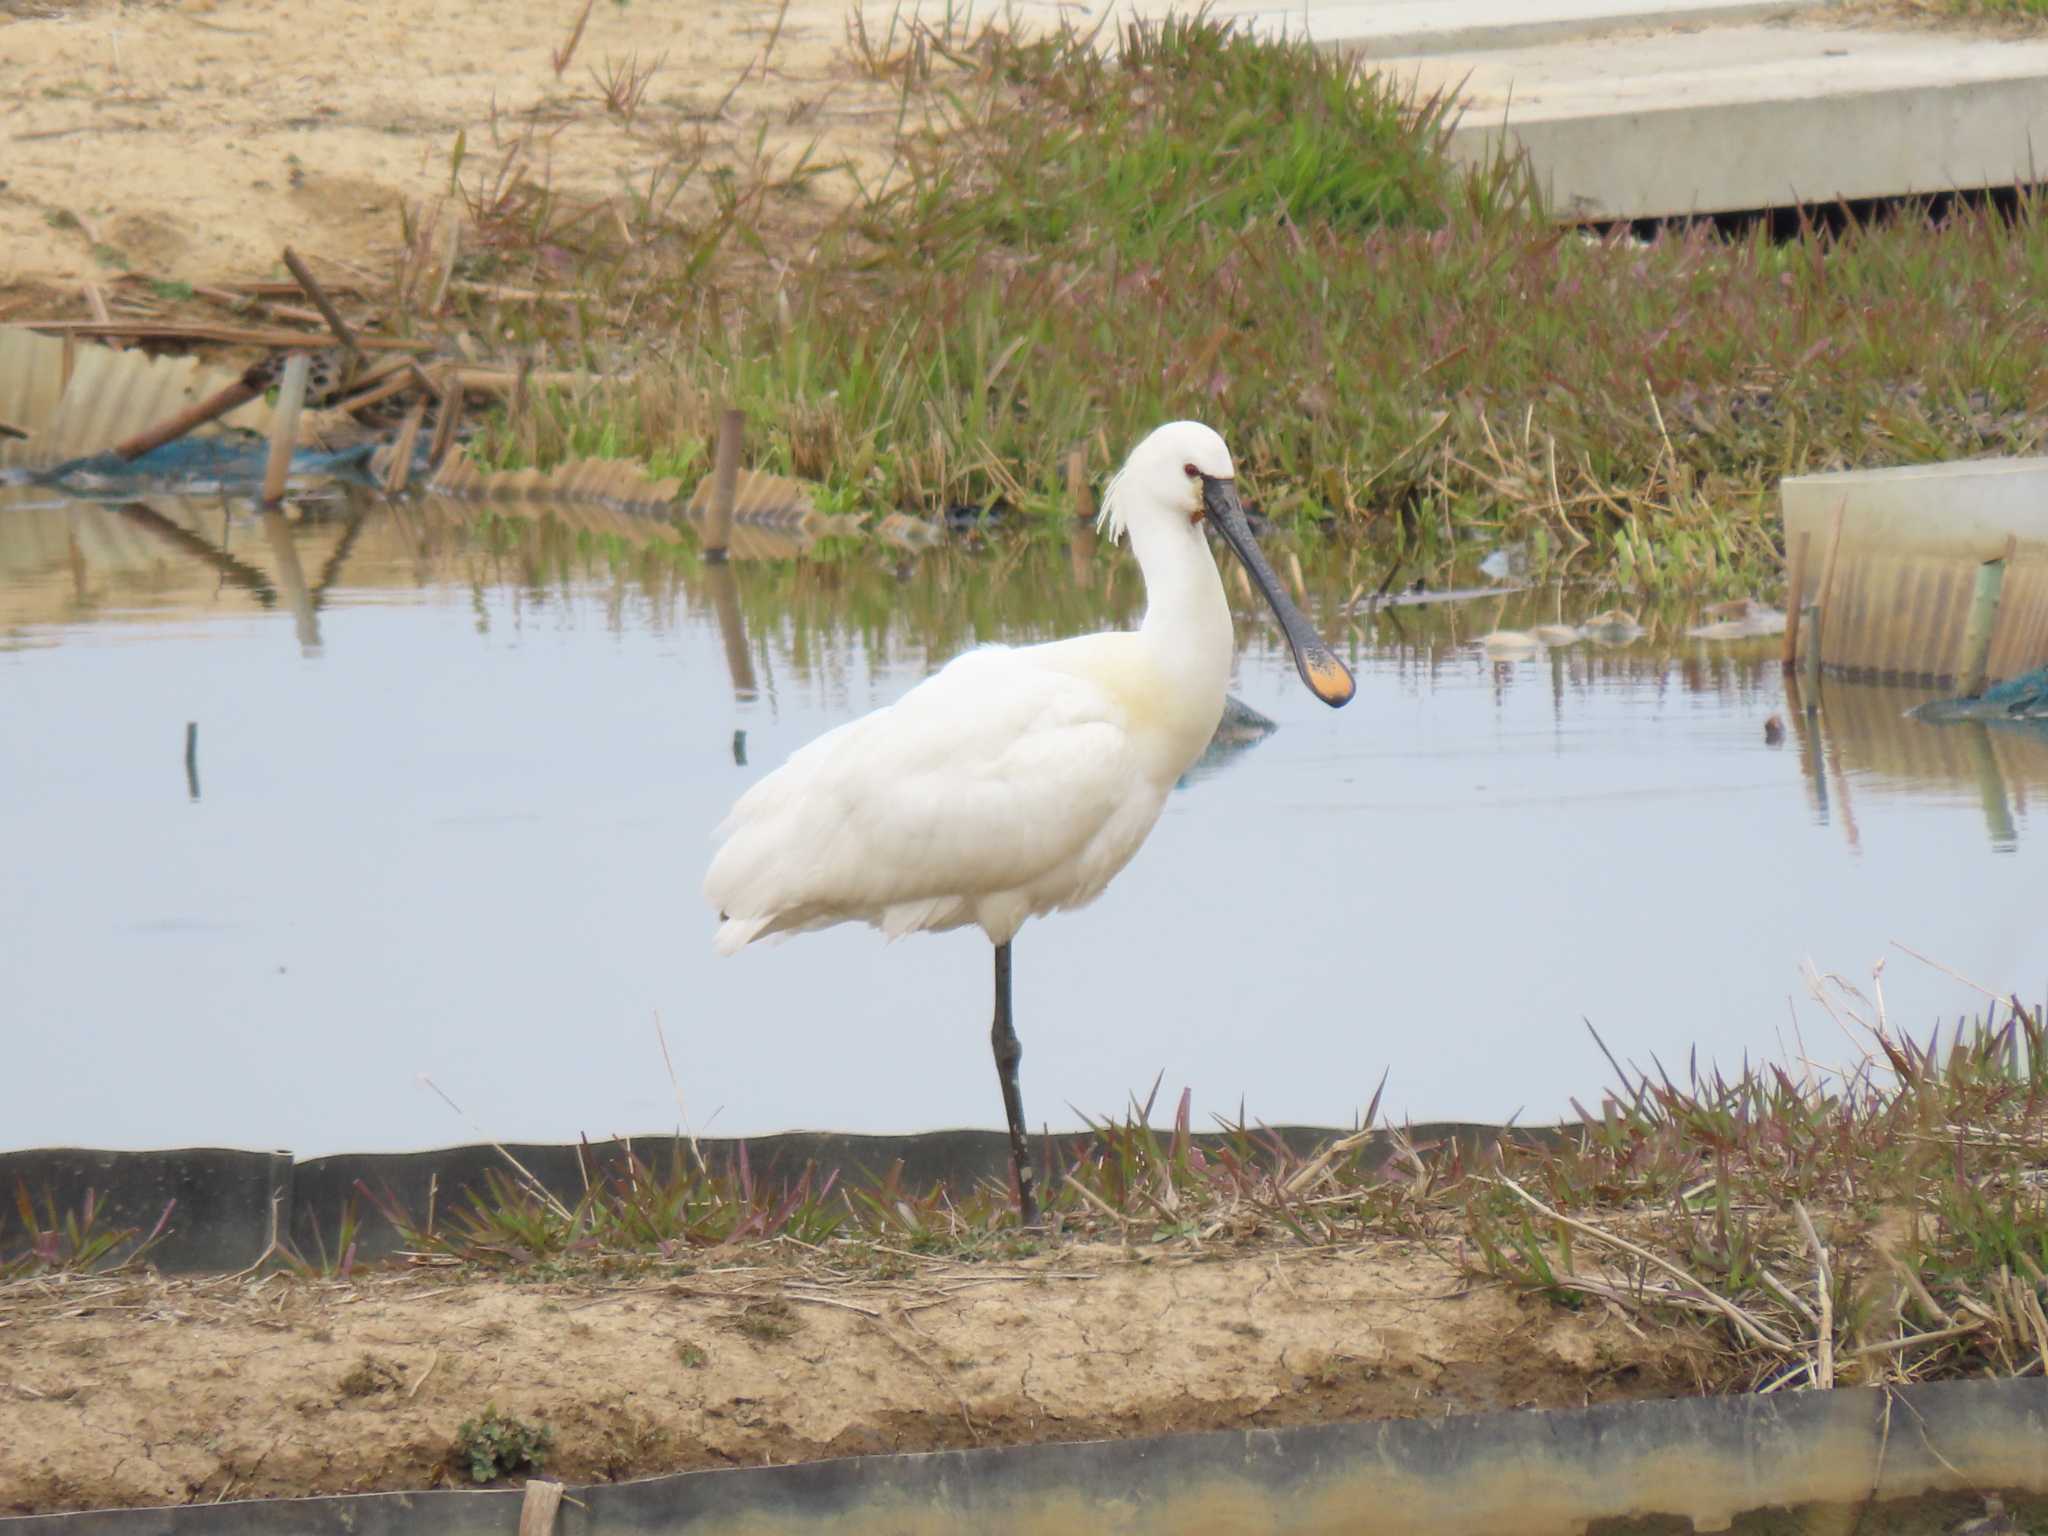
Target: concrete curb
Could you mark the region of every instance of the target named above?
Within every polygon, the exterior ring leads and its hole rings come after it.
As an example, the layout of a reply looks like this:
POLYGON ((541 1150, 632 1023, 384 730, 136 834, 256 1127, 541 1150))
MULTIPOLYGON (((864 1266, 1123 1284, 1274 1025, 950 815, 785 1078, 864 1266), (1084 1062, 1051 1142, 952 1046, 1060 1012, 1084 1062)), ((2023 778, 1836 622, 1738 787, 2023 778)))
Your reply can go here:
POLYGON ((1826 8, 1799 0, 1680 0, 1641 5, 1607 3, 1476 6, 1465 0, 1440 0, 1429 6, 1322 5, 1305 18, 1302 8, 1218 13, 1231 20, 1240 18, 1265 36, 1305 35, 1319 45, 1372 58, 1421 57, 1447 54, 1481 54, 1493 50, 1573 42, 1653 30, 1694 31, 1708 26, 1780 20, 1826 8))

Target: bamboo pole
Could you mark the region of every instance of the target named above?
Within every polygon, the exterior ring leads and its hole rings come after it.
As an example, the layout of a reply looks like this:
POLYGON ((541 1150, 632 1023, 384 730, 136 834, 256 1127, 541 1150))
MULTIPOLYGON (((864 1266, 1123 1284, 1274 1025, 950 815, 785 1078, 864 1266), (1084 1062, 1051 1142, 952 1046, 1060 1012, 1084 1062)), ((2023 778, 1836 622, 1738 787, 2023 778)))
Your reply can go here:
POLYGON ((246 374, 208 397, 185 407, 151 427, 135 434, 115 445, 113 452, 123 460, 132 461, 157 448, 183 437, 193 430, 260 397, 263 388, 246 374))
POLYGON ((1781 657, 1782 669, 1787 672, 1795 671, 1798 658, 1798 643, 1804 606, 1803 592, 1805 573, 1811 541, 1811 531, 1801 531, 1789 557, 1785 605, 1786 625, 1782 640, 1781 657))
POLYGON ((283 249, 283 260, 294 278, 322 316, 346 354, 344 378, 353 378, 361 365, 362 349, 354 333, 341 316, 332 300, 299 256, 288 246, 283 249))
MULTIPOLYGON (((11 322, 19 327, 62 336, 96 336, 104 339, 212 341, 225 344, 276 349, 326 345, 325 337, 307 332, 277 328, 231 326, 200 322, 148 321, 43 318, 11 322)), ((357 345, 364 351, 393 351, 424 353, 434 351, 434 343, 423 339, 377 336, 357 336, 357 345)))
POLYGON ((439 472, 455 442, 463 407, 463 391, 459 377, 451 372, 443 381, 440 387, 435 425, 430 445, 429 462, 430 474, 439 472))
POLYGON ((1811 619, 1809 674, 1817 679, 1824 664, 1823 649, 1830 601, 1837 571, 1846 507, 1846 497, 1838 501, 1830 520, 1827 550, 1811 619))
POLYGON ((1999 557, 1983 562, 1978 569, 1971 603, 1966 622, 1960 680, 1959 696, 1968 699, 1980 697, 1986 685, 1989 657, 1999 615, 2005 571, 2017 548, 2017 535, 2009 535, 2003 552, 1999 557))
POLYGON ((424 420, 427 407, 427 397, 422 396, 415 398, 392 448, 384 480, 384 489, 387 495, 398 495, 406 489, 411 473, 416 442, 424 420))
POLYGON ((306 389, 310 363, 309 355, 301 352, 292 354, 285 364, 269 441, 269 450, 262 490, 262 502, 267 507, 275 507, 283 497, 296 438, 298 420, 306 389))

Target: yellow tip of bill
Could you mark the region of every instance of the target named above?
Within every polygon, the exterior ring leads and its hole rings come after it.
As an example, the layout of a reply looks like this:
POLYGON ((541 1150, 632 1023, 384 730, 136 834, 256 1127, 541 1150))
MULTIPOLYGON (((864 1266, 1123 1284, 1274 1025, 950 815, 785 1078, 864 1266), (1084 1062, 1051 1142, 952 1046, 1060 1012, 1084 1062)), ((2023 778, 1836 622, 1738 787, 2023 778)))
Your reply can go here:
POLYGON ((1350 701, 1355 692, 1355 683, 1352 675, 1342 662, 1327 652, 1320 655, 1303 657, 1303 669, 1310 688, 1322 701, 1333 707, 1340 707, 1350 701))

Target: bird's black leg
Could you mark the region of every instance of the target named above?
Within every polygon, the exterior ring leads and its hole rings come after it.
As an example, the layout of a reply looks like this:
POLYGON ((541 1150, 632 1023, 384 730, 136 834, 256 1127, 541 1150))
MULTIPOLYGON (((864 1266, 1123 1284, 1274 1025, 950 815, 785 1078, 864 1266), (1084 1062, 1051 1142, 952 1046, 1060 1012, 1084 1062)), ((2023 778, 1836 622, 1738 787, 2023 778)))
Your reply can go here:
POLYGON ((1018 1075, 1022 1047, 1013 1027, 1011 1012, 1011 949, 1008 941, 995 946, 995 1003, 991 1039, 1007 1116, 1013 1176, 1017 1185, 1022 1225, 1034 1226, 1038 1218, 1034 1179, 1022 1107, 1018 1075))

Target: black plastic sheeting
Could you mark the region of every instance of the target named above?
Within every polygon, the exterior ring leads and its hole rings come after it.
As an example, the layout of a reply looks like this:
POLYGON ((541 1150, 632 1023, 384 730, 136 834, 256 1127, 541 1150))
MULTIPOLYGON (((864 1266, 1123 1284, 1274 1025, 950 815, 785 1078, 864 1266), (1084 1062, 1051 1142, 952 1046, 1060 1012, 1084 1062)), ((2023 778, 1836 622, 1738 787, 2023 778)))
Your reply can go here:
MULTIPOLYGON (((563 1536, 742 1536, 932 1532, 1025 1533, 1428 1532, 1433 1536, 1582 1532, 1589 1523, 1691 1520, 1699 1530, 1729 1529, 1757 1510, 1831 1506, 1995 1490, 2027 1500, 2048 1493, 2048 1383, 2032 1379, 1612 1405, 1578 1411, 1373 1422, 825 1461, 787 1466, 712 1471, 569 1489, 554 1528, 563 1536)), ((520 1492, 444 1492, 337 1496, 0 1519, 0 1536, 494 1536, 517 1529, 520 1492)))
MULTIPOLYGON (((48 1202, 61 1215, 80 1210, 90 1190, 101 1229, 133 1229, 138 1238, 155 1228, 169 1200, 177 1203, 148 1260, 164 1271, 233 1271, 257 1261, 278 1235, 309 1263, 336 1259, 343 1214, 353 1200, 358 1221, 357 1259, 386 1257, 400 1248, 399 1234, 358 1191, 358 1183, 422 1223, 432 1208, 438 1225, 467 1205, 467 1192, 485 1190, 487 1173, 514 1174, 502 1151, 481 1145, 409 1153, 337 1155, 298 1161, 289 1153, 201 1148, 158 1151, 50 1149, 0 1153, 0 1197, 11 1205, 18 1185, 41 1212, 48 1202)), ((745 1140, 699 1139, 698 1147, 714 1169, 731 1168, 744 1150, 752 1177, 773 1187, 794 1182, 813 1163, 819 1178, 836 1170, 842 1181, 871 1181, 900 1160, 902 1188, 922 1192, 941 1182, 961 1191, 982 1180, 1008 1181, 1008 1142, 1002 1133, 964 1130, 894 1137, 794 1132, 745 1140)), ((573 1206, 591 1179, 621 1166, 630 1142, 615 1140, 588 1144, 509 1144, 504 1148, 556 1197, 573 1206)), ((633 1154, 665 1176, 684 1149, 676 1136, 632 1137, 633 1154)), ((1408 1133, 1420 1143, 1452 1136, 1483 1143, 1499 1134, 1496 1128, 1461 1125, 1414 1126, 1408 1133)), ((1340 1133, 1323 1129, 1281 1126, 1270 1131, 1303 1156, 1340 1133)), ((1067 1156, 1086 1136, 1053 1137, 1059 1156, 1067 1156)), ((1366 1153, 1382 1159, 1389 1149, 1383 1136, 1366 1153)), ((0 1247, 13 1248, 12 1223, 0 1231, 0 1247)), ((1221 1136, 1196 1135, 1197 1145, 1214 1146, 1221 1136)))

